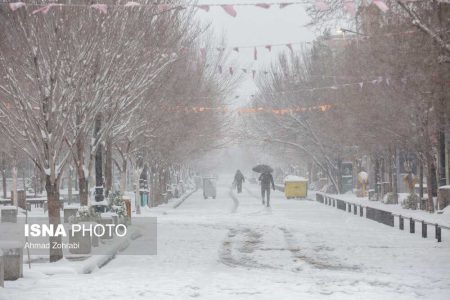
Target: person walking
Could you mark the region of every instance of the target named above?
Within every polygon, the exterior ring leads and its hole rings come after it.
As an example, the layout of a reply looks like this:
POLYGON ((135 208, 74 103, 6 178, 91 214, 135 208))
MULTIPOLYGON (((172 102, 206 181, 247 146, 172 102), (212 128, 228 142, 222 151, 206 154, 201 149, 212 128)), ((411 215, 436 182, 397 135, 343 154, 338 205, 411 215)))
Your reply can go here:
POLYGON ((245 178, 241 171, 239 170, 238 169, 234 177, 234 184, 235 184, 237 188, 237 192, 240 193, 242 192, 242 183, 245 182, 245 178))
POLYGON ((274 191, 275 189, 274 180, 272 175, 271 173, 266 171, 266 172, 261 173, 259 179, 261 186, 262 205, 266 204, 265 201, 265 196, 267 203, 267 207, 270 207, 270 186, 271 184, 274 191))

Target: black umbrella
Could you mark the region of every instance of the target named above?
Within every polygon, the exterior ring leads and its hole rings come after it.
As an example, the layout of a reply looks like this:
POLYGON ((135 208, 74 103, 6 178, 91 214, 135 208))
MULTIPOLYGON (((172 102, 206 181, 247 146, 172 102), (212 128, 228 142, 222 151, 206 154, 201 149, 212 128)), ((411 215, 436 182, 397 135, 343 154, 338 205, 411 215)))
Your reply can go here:
POLYGON ((263 173, 267 172, 269 173, 273 172, 273 168, 269 166, 264 164, 259 164, 261 165, 258 165, 252 168, 253 171, 259 173, 263 173))

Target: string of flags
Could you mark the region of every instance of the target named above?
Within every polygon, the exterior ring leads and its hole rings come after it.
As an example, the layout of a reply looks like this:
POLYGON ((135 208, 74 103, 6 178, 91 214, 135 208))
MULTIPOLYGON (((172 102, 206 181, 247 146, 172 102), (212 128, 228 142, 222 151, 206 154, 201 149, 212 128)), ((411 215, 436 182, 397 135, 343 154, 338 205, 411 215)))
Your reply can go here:
MULTIPOLYGON (((226 47, 222 46, 216 47, 214 48, 219 52, 223 52, 227 50, 231 50, 236 53, 240 54, 242 49, 249 49, 249 48, 253 50, 252 56, 253 60, 257 61, 258 59, 258 55, 260 50, 264 49, 270 53, 271 53, 273 48, 278 47, 286 47, 292 54, 294 51, 293 45, 303 45, 313 43, 311 42, 288 42, 290 43, 278 44, 270 44, 250 46, 240 46, 226 47)), ((202 60, 202 61, 206 61, 207 52, 207 48, 200 48, 200 56, 202 60)))
MULTIPOLYGON (((329 87, 311 88, 311 90, 320 89, 335 89, 340 86, 344 86, 353 85, 359 84, 362 88, 365 83, 378 84, 384 82, 389 86, 394 80, 398 80, 405 84, 407 83, 407 77, 395 78, 390 77, 392 76, 375 76, 370 79, 366 79, 358 82, 352 83, 337 84, 329 87)), ((226 71, 228 68, 228 75, 233 76, 240 71, 245 74, 252 76, 252 79, 256 79, 256 75, 270 75, 268 74, 278 75, 279 73, 271 71, 265 70, 258 70, 245 68, 233 67, 226 67, 222 65, 217 65, 217 72, 220 74, 226 75, 226 71)), ((311 75, 310 77, 316 78, 327 79, 335 79, 333 80, 342 79, 354 79, 358 77, 354 76, 328 75, 311 75)))
POLYGON ((331 109, 333 106, 329 104, 319 104, 321 105, 309 106, 301 106, 280 108, 270 107, 262 107, 262 106, 250 108, 249 107, 231 108, 224 106, 213 107, 205 106, 196 106, 192 107, 186 106, 177 106, 168 108, 171 111, 178 111, 188 113, 205 113, 209 112, 236 113, 240 114, 261 113, 272 113, 278 115, 292 114, 296 113, 317 112, 325 112, 331 109))
MULTIPOLYGON (((383 83, 389 86, 396 83, 400 83, 404 85, 408 83, 408 77, 399 77, 397 78, 389 76, 378 76, 370 79, 354 82, 339 84, 334 84, 329 86, 325 86, 317 87, 288 90, 270 92, 266 92, 263 94, 274 96, 291 95, 295 93, 302 92, 311 92, 323 90, 336 90, 347 87, 356 86, 361 89, 365 86, 370 85, 375 86, 383 83)), ((233 96, 236 99, 241 99, 248 98, 253 99, 255 96, 255 94, 241 94, 233 96)), ((195 96, 190 98, 183 98, 186 99, 198 100, 205 99, 211 99, 211 96, 201 96, 199 97, 195 96)), ((323 76, 317 75, 319 77, 323 76)))
MULTIPOLYGON (((408 83, 408 77, 397 78, 393 78, 389 76, 379 76, 372 79, 355 82, 346 83, 340 84, 336 84, 328 86, 315 87, 311 88, 305 88, 289 90, 278 91, 270 92, 265 92, 264 95, 276 96, 291 95, 295 93, 302 92, 311 92, 323 90, 336 90, 347 87, 356 86, 362 89, 363 87, 371 84, 373 86, 378 85, 384 83, 389 86, 397 82, 398 82, 404 85, 408 83)), ((189 100, 204 100, 211 99, 211 96, 194 96, 192 97, 185 97, 182 99, 189 100)), ((234 99, 241 99, 248 98, 253 99, 257 96, 254 94, 242 94, 238 95, 234 95, 234 99)))
MULTIPOLYGON (((363 81, 326 86, 310 88, 305 88, 289 90, 269 92, 265 92, 264 95, 271 96, 279 96, 288 95, 300 92, 311 92, 323 90, 336 90, 347 87, 357 86, 361 89, 367 84, 377 85, 383 83, 389 86, 395 81, 398 81, 406 85, 408 81, 407 77, 397 78, 393 78, 389 76, 378 76, 377 78, 363 81)), ((294 113, 312 111, 326 111, 332 108, 332 105, 326 104, 309 107, 281 108, 267 108, 262 107, 252 108, 237 108, 233 111, 240 113, 254 113, 263 112, 283 115, 289 113, 294 113)), ((178 110, 188 112, 201 112, 214 111, 231 112, 234 110, 225 106, 221 107, 195 106, 196 107, 180 106, 173 107, 168 107, 169 110, 178 110)), ((211 99, 211 96, 196 96, 192 97, 184 97, 183 100, 206 100, 211 99)), ((234 96, 235 99, 246 98, 255 99, 255 94, 243 94, 234 96)), ((7 101, 2 103, 7 109, 11 109, 11 103, 7 101)), ((38 107, 32 109, 40 109, 38 107)))
MULTIPOLYGON (((156 8, 159 13, 168 11, 185 9, 189 7, 197 8, 206 12, 209 12, 212 7, 219 7, 227 14, 232 17, 236 17, 237 15, 236 7, 247 6, 247 7, 251 6, 266 10, 275 7, 282 9, 294 5, 306 5, 314 4, 314 8, 318 11, 325 12, 331 10, 331 6, 327 0, 303 0, 299 1, 279 2, 247 3, 219 4, 160 4, 152 3, 146 4, 133 1, 129 1, 124 4, 106 4, 102 3, 90 4, 80 4, 48 3, 26 3, 21 1, 5 3, 5 2, 0 3, 0 5, 8 5, 11 10, 15 11, 23 7, 35 7, 31 14, 40 14, 45 15, 54 7, 90 7, 96 10, 101 14, 108 14, 108 7, 131 8, 156 8)), ((342 0, 342 9, 347 13, 355 17, 357 11, 355 1, 353 0, 342 0)), ((390 9, 383 0, 372 0, 371 3, 378 7, 383 13, 390 9)), ((410 2, 416 0, 403 0, 403 2, 410 2)), ((439 0, 445 2, 449 0, 439 0)))
MULTIPOLYGON (((310 45, 316 43, 313 41, 303 41, 299 42, 276 43, 270 44, 249 45, 241 46, 217 46, 213 48, 219 52, 231 51, 236 54, 241 54, 243 49, 252 49, 252 60, 258 60, 260 54, 264 52, 268 53, 272 53, 272 48, 284 48, 288 50, 292 53, 294 52, 294 47, 310 45)), ((345 32, 342 32, 342 37, 334 37, 330 39, 323 40, 323 42, 346 41, 350 43, 354 40, 365 40, 376 37, 390 37, 399 35, 414 34, 419 31, 415 29, 411 29, 413 30, 409 30, 398 32, 390 32, 373 35, 345 35, 345 32)), ((200 57, 202 61, 206 61, 208 49, 204 48, 200 48, 200 57)))

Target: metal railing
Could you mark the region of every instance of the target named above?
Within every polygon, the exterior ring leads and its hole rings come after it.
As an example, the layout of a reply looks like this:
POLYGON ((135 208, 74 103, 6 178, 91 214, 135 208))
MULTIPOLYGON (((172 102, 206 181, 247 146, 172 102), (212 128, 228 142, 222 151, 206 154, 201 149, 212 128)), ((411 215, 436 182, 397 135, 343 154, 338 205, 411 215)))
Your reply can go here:
POLYGON ((415 233, 415 228, 416 222, 421 223, 421 231, 423 239, 428 237, 428 225, 435 227, 435 238, 438 242, 442 242, 442 229, 450 230, 450 227, 436 223, 428 222, 424 220, 418 219, 408 216, 404 216, 400 214, 396 214, 392 212, 358 204, 335 198, 329 195, 317 192, 316 195, 316 201, 323 204, 334 207, 341 210, 358 215, 358 206, 359 208, 359 216, 362 217, 366 216, 366 218, 395 228, 395 217, 398 217, 398 225, 400 230, 404 230, 404 220, 408 218, 409 222, 410 233, 415 233))

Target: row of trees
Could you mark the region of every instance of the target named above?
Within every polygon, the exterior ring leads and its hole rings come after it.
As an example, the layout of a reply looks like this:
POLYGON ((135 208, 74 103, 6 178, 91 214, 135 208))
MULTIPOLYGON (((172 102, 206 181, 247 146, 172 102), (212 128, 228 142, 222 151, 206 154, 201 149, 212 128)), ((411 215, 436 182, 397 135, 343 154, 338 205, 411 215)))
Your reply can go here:
MULTIPOLYGON (((217 64, 223 64, 227 58, 224 54, 200 56, 200 47, 208 47, 212 42, 196 20, 194 10, 173 8, 162 12, 153 7, 136 7, 110 6, 107 14, 100 14, 88 6, 90 1, 70 1, 81 6, 52 8, 46 15, 31 15, 26 7, 11 13, 4 5, 0 10, 0 24, 7 29, 0 31, 0 123, 3 155, 11 157, 21 153, 31 160, 45 182, 50 224, 60 224, 59 190, 64 171, 71 167, 76 171, 81 205, 87 205, 89 200, 89 182, 95 175, 96 195, 95 200, 100 202, 103 198, 102 185, 106 194, 113 189, 112 169, 114 165, 121 175, 120 188, 124 192, 127 172, 131 162, 137 181, 146 165, 156 172, 165 172, 171 165, 184 163, 200 151, 213 147, 218 143, 224 120, 222 115, 214 114, 198 116, 183 108, 204 105, 220 105, 222 97, 232 85, 232 81, 219 83, 213 70, 217 64)), ((50 260, 55 261, 62 257, 62 251, 51 249, 50 260)), ((51 238, 51 242, 60 242, 60 238, 51 238)))
MULTIPOLYGON (((402 153, 407 161, 412 156, 417 158, 422 177, 426 172, 428 200, 427 208, 432 212, 435 208, 431 197, 436 194, 438 186, 446 184, 445 145, 445 133, 449 131, 450 104, 449 91, 450 70, 445 58, 449 55, 447 48, 450 6, 438 1, 422 2, 405 5, 390 1, 390 11, 383 13, 374 5, 361 6, 358 11, 355 30, 351 34, 345 33, 337 35, 326 33, 314 42, 312 46, 292 55, 282 55, 272 67, 270 76, 261 79, 259 83, 259 95, 252 105, 278 108, 313 107, 322 106, 324 109, 305 112, 289 112, 280 116, 275 114, 257 114, 249 125, 254 138, 270 145, 279 151, 282 144, 287 152, 293 152, 318 167, 328 178, 337 193, 342 192, 339 163, 343 160, 357 161, 366 155, 375 165, 375 183, 389 181, 394 195, 397 195, 397 176, 399 165, 398 155, 402 153), (433 32, 424 31, 425 26, 433 32)), ((320 23, 321 13, 316 11, 314 20, 320 23)), ((333 14, 332 8, 327 14, 333 14)), ((359 172, 363 166, 359 164, 359 172)))

